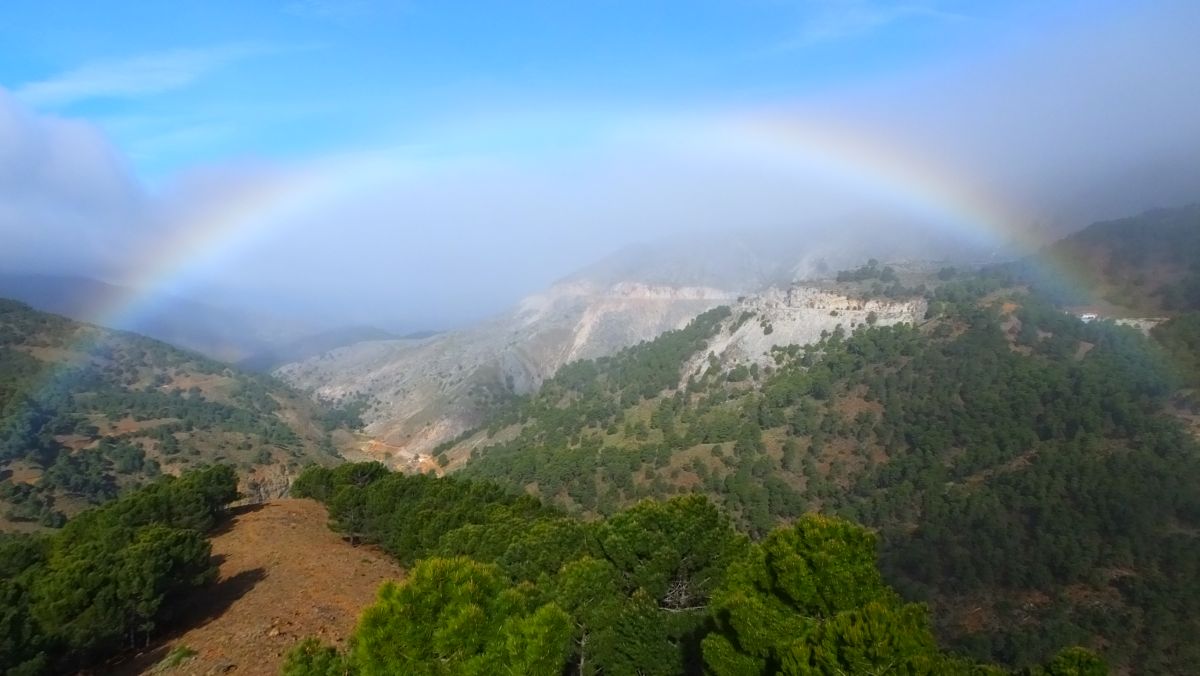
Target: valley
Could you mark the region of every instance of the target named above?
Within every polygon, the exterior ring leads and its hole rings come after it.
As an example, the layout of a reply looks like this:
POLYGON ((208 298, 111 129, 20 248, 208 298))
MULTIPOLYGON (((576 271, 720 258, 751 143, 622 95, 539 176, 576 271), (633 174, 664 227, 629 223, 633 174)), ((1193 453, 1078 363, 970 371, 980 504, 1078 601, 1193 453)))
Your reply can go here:
POLYGON ((559 285, 525 299, 509 313, 471 328, 418 340, 371 341, 333 350, 303 361, 279 367, 274 373, 298 388, 333 402, 361 396, 371 403, 363 413, 366 433, 376 439, 375 457, 394 467, 416 468, 429 461, 432 448, 480 424, 487 409, 517 395, 532 392, 561 366, 575 360, 603 356, 679 327, 700 312, 732 299, 732 293, 705 287, 667 287, 625 282, 606 287, 578 281, 559 285))

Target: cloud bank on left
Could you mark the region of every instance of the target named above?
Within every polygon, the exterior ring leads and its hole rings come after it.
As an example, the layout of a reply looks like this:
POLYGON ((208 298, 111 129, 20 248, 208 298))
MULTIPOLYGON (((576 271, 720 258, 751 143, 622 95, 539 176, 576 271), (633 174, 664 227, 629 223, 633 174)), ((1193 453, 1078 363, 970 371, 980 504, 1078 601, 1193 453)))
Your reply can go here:
POLYGON ((21 104, 8 92, 0 88, 0 229, 4 234, 5 245, 0 251, 0 264, 11 269, 78 271, 88 274, 110 272, 147 226, 147 197, 119 152, 94 125, 83 121, 36 113, 21 104))

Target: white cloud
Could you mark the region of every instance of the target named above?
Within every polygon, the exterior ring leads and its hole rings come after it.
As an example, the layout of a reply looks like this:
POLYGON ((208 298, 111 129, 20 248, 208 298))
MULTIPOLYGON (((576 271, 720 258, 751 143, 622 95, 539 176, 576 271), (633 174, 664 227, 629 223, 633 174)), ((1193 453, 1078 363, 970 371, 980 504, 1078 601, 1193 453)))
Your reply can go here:
MULTIPOLYGON (((681 241, 702 229, 837 227, 844 236, 879 245, 881 240, 858 236, 857 222, 906 225, 925 216, 888 185, 839 174, 838 167, 794 161, 783 141, 729 149, 714 135, 677 128, 678 145, 650 122, 670 129, 697 117, 721 131, 736 108, 665 110, 646 123, 640 111, 529 107, 526 117, 479 115, 413 137, 422 145, 374 148, 396 164, 396 178, 379 185, 363 167, 334 158, 310 158, 332 198, 297 197, 304 211, 223 254, 230 258, 197 268, 194 289, 219 282, 237 302, 272 308, 291 302, 310 313, 341 312, 387 321, 400 316, 447 324, 498 309, 517 296, 628 241, 670 235, 681 241), (543 142, 531 155, 529 137, 543 142)), ((1200 180, 1200 92, 1191 84, 1200 80, 1193 40, 1200 26, 1200 7, 1180 1, 1179 10, 1131 14, 1093 25, 1071 26, 985 60, 957 60, 940 68, 805 102, 815 120, 837 120, 836 128, 899 154, 890 167, 925 169, 949 188, 981 186, 997 203, 1035 222, 1071 224, 1194 199, 1200 180)), ((149 200, 124 171, 118 156, 92 126, 33 114, 0 94, 0 266, 43 264, 56 270, 78 261, 144 260, 128 252, 154 252, 159 238, 200 219, 203 209, 220 208, 274 175, 224 163, 173 177, 149 200)), ((158 133, 181 129, 159 142, 187 146, 219 131, 129 119, 158 133)), ((810 35, 831 37, 901 19, 862 14, 853 22, 845 15, 810 35)), ((914 236, 906 243, 923 248, 927 241, 914 236)), ((758 116, 762 105, 750 105, 746 115, 758 116)))
POLYGON ((275 50, 261 45, 247 44, 235 44, 193 49, 180 49, 119 59, 105 60, 88 63, 44 80, 28 83, 15 90, 16 97, 28 105, 38 107, 53 107, 69 105, 79 101, 98 98, 132 98, 179 89, 216 70, 237 61, 275 50))
POLYGON ((1174 206, 1200 198, 1200 91, 1192 84, 1200 80, 1195 38, 1200 32, 1200 4, 1179 0, 1132 7, 1111 17, 1083 22, 1063 20, 1057 29, 1020 42, 1020 47, 987 59, 957 61, 921 75, 903 76, 852 97, 844 93, 828 102, 823 114, 849 125, 860 125, 885 138, 900 139, 946 169, 950 175, 967 176, 984 185, 1013 211, 1028 214, 1028 222, 1064 229, 1157 206, 1174 206))
POLYGON ((91 124, 32 113, 0 88, 0 242, 0 265, 13 269, 52 267, 63 271, 86 265, 92 272, 107 264, 116 264, 144 226, 145 200, 138 185, 129 174, 120 155, 91 124))
POLYGON ((962 20, 965 16, 941 8, 938 3, 930 1, 915 1, 903 2, 872 0, 808 0, 802 4, 806 15, 797 34, 779 45, 780 50, 797 49, 817 44, 835 41, 872 33, 894 23, 911 19, 962 20))

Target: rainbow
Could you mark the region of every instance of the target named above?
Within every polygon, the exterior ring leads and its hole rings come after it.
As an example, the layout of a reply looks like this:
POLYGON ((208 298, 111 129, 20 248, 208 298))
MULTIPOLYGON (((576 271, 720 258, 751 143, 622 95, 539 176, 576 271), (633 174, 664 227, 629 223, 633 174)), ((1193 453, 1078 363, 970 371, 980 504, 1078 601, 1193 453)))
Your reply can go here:
POLYGON ((119 281, 125 292, 105 299, 84 319, 100 326, 118 327, 127 325, 152 307, 159 294, 176 286, 180 281, 209 270, 219 269, 221 264, 256 243, 303 223, 305 219, 356 196, 366 194, 404 176, 409 167, 377 156, 360 154, 338 157, 290 171, 269 173, 253 176, 230 192, 223 192, 219 199, 165 228, 160 238, 151 237, 134 258, 137 262, 129 267, 134 275, 119 281))
MULTIPOLYGON (((780 171, 822 175, 840 181, 872 200, 905 209, 958 236, 966 235, 1011 253, 1033 253, 1040 243, 1021 226, 1023 219, 1005 210, 997 200, 959 176, 915 155, 830 121, 790 114, 734 114, 705 118, 662 117, 634 123, 640 140, 678 142, 718 156, 726 153, 780 171)), ((138 255, 135 276, 121 282, 130 291, 104 300, 85 317, 90 323, 112 327, 128 326, 150 309, 157 298, 189 277, 220 268, 221 263, 267 237, 299 226, 321 211, 427 171, 430 164, 406 163, 390 153, 362 153, 335 157, 291 171, 256 177, 239 189, 165 230, 161 238, 152 238, 138 255)))
POLYGON ((967 236, 977 244, 1000 247, 1011 253, 1033 253, 1044 243, 1028 227, 1030 220, 1005 207, 1004 202, 950 169, 860 128, 850 128, 829 119, 783 113, 737 117, 717 125, 713 134, 730 153, 742 154, 785 171, 796 171, 832 179, 871 199, 927 221, 931 227, 959 236, 967 236))
MULTIPOLYGON (((702 143, 705 152, 741 156, 783 172, 804 170, 834 179, 876 202, 894 206, 954 235, 971 237, 974 242, 1011 252, 1032 253, 1041 243, 1020 225, 1028 221, 1004 210, 998 201, 953 173, 857 131, 826 121, 792 115, 730 115, 690 123, 668 118, 638 125, 651 141, 660 133, 690 144, 702 143)), ((381 154, 359 154, 327 160, 298 170, 258 180, 171 228, 164 238, 150 242, 138 258, 135 277, 123 282, 132 292, 109 300, 87 317, 92 323, 120 327, 148 308, 155 295, 194 274, 219 267, 220 262, 277 232, 296 227, 314 214, 419 172, 419 167, 402 164, 381 154)))

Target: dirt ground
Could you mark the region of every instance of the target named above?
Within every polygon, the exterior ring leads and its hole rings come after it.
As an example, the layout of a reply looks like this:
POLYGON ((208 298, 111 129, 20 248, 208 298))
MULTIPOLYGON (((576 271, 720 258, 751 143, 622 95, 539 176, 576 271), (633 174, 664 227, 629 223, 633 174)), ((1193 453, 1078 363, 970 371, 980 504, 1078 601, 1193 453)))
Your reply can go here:
POLYGON ((376 590, 384 580, 399 578, 404 572, 387 554, 369 547, 352 547, 327 528, 327 510, 317 502, 306 500, 282 500, 240 508, 230 522, 213 537, 213 553, 219 562, 220 580, 196 598, 193 607, 178 629, 141 654, 130 656, 98 673, 126 676, 137 674, 207 675, 211 674, 276 675, 287 651, 305 636, 317 636, 324 642, 344 647, 362 609, 374 600, 376 590), (159 664, 178 647, 196 651, 196 655, 170 668, 159 664))

